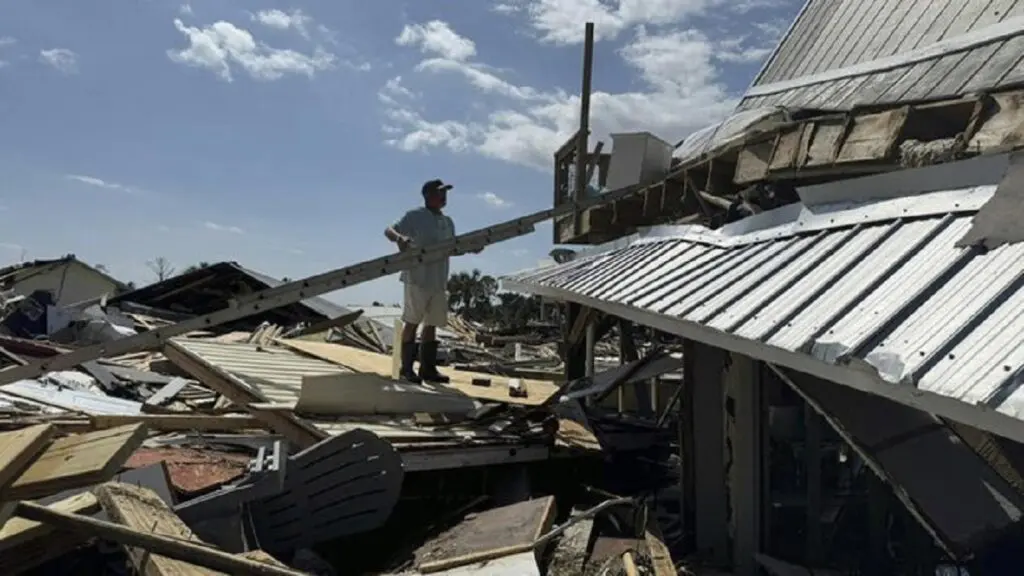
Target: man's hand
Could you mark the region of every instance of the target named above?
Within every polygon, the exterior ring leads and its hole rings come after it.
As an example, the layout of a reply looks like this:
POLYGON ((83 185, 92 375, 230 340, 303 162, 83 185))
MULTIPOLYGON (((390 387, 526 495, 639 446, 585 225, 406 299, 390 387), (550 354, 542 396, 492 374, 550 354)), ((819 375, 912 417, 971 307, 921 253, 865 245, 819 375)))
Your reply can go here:
POLYGON ((396 239, 396 243, 400 251, 404 251, 408 249, 412 244, 412 240, 409 238, 404 236, 400 236, 396 239))

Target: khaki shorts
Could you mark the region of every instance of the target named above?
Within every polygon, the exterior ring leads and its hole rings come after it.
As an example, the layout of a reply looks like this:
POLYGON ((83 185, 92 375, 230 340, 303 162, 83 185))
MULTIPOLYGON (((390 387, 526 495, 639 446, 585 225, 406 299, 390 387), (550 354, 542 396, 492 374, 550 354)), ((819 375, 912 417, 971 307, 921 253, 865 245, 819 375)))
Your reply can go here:
POLYGON ((422 324, 437 327, 443 327, 447 325, 447 317, 448 307, 447 294, 444 290, 438 291, 427 291, 413 284, 405 283, 402 319, 404 323, 415 324, 422 324))

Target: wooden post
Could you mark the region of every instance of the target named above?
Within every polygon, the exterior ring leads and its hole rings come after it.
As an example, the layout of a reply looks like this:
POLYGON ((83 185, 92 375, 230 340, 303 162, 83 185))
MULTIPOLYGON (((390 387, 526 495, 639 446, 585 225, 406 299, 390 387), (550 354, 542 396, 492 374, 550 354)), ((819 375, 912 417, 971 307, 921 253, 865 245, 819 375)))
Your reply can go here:
MULTIPOLYGON (((585 24, 585 36, 580 115, 580 127, 577 135, 575 177, 575 186, 573 192, 573 201, 577 202, 586 195, 586 178, 588 163, 588 147, 589 125, 594 43, 594 25, 591 21, 585 24)), ((582 213, 577 208, 574 212, 574 232, 578 235, 580 231, 582 213)))
POLYGON ((805 443, 804 452, 806 476, 806 523, 805 564, 809 567, 816 567, 820 565, 822 558, 821 518, 823 502, 822 485, 822 471, 821 452, 822 430, 821 419, 813 407, 804 402, 805 443))

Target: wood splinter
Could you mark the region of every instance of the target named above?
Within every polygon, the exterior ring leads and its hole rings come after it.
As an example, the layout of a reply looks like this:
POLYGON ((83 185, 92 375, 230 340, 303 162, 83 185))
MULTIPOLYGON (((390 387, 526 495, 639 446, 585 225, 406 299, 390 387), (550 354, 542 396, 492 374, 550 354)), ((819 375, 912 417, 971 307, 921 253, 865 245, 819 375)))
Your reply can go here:
POLYGON ((125 546, 140 548, 151 553, 197 566, 201 566, 229 574, 244 576, 304 576, 301 572, 264 563, 228 553, 202 544, 192 543, 166 536, 142 532, 114 523, 57 511, 35 503, 25 501, 18 503, 16 513, 20 517, 50 525, 58 529, 76 532, 116 542, 125 546))

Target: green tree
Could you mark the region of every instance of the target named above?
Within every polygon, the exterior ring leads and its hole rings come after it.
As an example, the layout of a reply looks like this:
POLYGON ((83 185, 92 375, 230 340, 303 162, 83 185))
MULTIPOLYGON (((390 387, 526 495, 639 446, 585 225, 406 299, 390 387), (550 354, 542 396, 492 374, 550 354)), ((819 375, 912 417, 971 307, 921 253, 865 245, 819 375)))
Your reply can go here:
POLYGON ((449 309, 467 319, 482 322, 493 320, 494 300, 498 290, 498 281, 489 275, 483 275, 479 270, 475 269, 470 272, 459 272, 451 275, 448 282, 449 303, 449 309))

